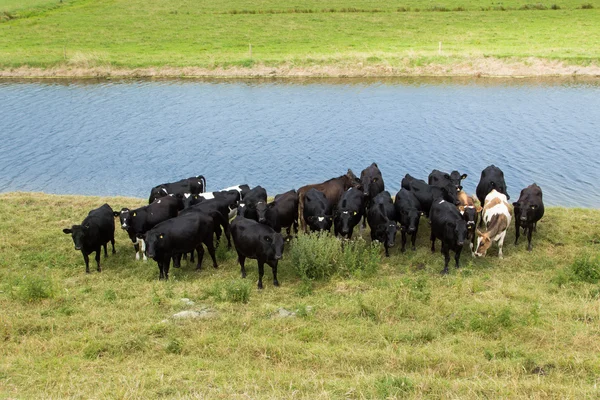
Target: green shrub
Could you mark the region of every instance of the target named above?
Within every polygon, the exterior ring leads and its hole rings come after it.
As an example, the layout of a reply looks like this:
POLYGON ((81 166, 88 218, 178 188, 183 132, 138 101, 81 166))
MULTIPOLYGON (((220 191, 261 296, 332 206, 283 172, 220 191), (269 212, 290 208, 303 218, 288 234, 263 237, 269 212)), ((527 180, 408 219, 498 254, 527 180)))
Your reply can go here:
POLYGON ((237 303, 242 303, 246 304, 249 300, 251 288, 251 283, 247 280, 240 279, 228 282, 224 285, 225 295, 224 297, 226 301, 237 303))
POLYGON ((584 3, 583 5, 582 3, 581 9, 592 9, 595 7, 590 3, 584 3))
POLYGON ((377 271, 381 257, 379 247, 375 244, 369 244, 360 237, 353 241, 343 243, 328 233, 313 233, 306 235, 301 235, 293 241, 290 252, 290 256, 293 268, 300 278, 310 280, 328 278, 335 274, 345 277, 371 275, 377 271))
POLYGON ((593 256, 589 254, 586 254, 576 259, 571 266, 572 275, 574 280, 579 281, 590 283, 597 283, 600 279, 600 255, 593 256))
POLYGON ((16 279, 9 288, 13 298, 17 299, 24 302, 36 302, 48 298, 52 298, 54 295, 54 286, 52 280, 46 277, 32 276, 23 276, 25 277, 16 279))

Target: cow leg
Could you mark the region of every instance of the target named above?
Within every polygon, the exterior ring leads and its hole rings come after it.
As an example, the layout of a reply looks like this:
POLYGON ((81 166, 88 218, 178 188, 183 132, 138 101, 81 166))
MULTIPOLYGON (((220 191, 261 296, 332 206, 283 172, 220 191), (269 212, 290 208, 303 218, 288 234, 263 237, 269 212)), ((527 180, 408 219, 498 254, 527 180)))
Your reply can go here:
MULTIPOLYGON (((520 237, 520 227, 519 218, 517 217, 515 217, 515 242, 515 246, 517 245, 519 237, 520 237)), ((525 227, 524 229, 526 230, 527 228, 525 227)))
POLYGON ((350 227, 348 235, 348 240, 352 240, 351 239, 353 235, 353 231, 354 227, 350 227))
POLYGON ((537 232, 537 223, 536 221, 533 225, 533 231, 536 232, 537 232))
POLYGON ((82 251, 83 256, 85 263, 86 269, 86 273, 90 273, 89 266, 89 256, 82 251))
POLYGON ((459 263, 460 257, 463 247, 461 245, 455 252, 455 266, 458 270, 459 267, 459 263))
POLYGON ((143 258, 143 261, 147 261, 148 260, 146 254, 146 248, 145 241, 144 239, 140 239, 141 241, 141 250, 143 258))
POLYGON ((194 250, 192 250, 190 254, 191 254, 190 257, 190 261, 192 264, 195 260, 194 254, 194 250))
POLYGON ((114 235, 111 239, 112 250, 112 254, 115 254, 116 253, 115 246, 115 242, 114 235))
MULTIPOLYGON (((434 253, 435 253, 435 240, 436 240, 435 236, 432 231, 430 235, 431 247, 431 252, 434 253)), ((442 246, 443 248, 443 245, 442 246)))
POLYGON ((246 257, 238 252, 238 260, 240 264, 241 268, 241 272, 242 278, 246 278, 245 261, 246 257))
MULTIPOLYGON (((196 247, 196 251, 198 252, 198 261, 197 265, 196 270, 200 270, 204 254, 204 248, 201 243, 196 247)), ((211 243, 212 245, 212 236, 209 238, 211 243)), ((213 248, 213 253, 214 251, 214 246, 213 248)))
POLYGON ((225 217, 225 221, 223 227, 223 228, 228 245, 227 246, 228 250, 230 250, 232 246, 231 242, 230 227, 229 222, 225 217))
POLYGON ((500 236, 499 241, 498 239, 499 254, 499 258, 502 259, 503 259, 503 251, 502 253, 504 239, 506 234, 506 229, 500 236))
MULTIPOLYGON (((100 245, 96 250, 95 261, 96 259, 97 267, 97 271, 100 272, 101 272, 100 259, 101 249, 100 245)), ((105 249, 106 251, 106 246, 105 249)))
POLYGON ((531 224, 528 228, 527 236, 528 242, 528 251, 532 251, 532 243, 531 245, 532 237, 532 228, 531 224))
POLYGON ((258 289, 263 289, 263 286, 262 279, 264 275, 264 263, 260 261, 258 261, 259 278, 258 283, 258 289))
POLYGON ((449 249, 447 245, 442 241, 442 250, 441 250, 444 256, 444 268, 442 272, 440 273, 444 274, 448 274, 448 266, 450 259, 449 249))
POLYGON ((136 253, 135 259, 138 260, 140 259, 140 255, 139 253, 140 249, 140 245, 136 242, 135 244, 134 242, 134 249, 136 253))
POLYGON ((164 260, 161 258, 157 259, 157 261, 156 259, 159 270, 159 280, 163 280, 164 279, 164 275, 163 268, 164 260))
POLYGON ((103 245, 105 256, 105 258, 108 257, 107 246, 108 242, 106 243, 103 244, 103 245))
MULTIPOLYGON (((220 242, 220 239, 222 234, 222 230, 220 225, 215 223, 214 228, 214 232, 216 239, 216 247, 218 247, 220 242)), ((212 238, 211 239, 212 241, 212 238)))
POLYGON ((415 231, 412 235, 411 240, 412 247, 411 249, 412 251, 416 251, 416 244, 417 232, 419 231, 415 231))
POLYGON ((167 256, 163 258, 165 259, 164 260, 163 266, 164 278, 166 280, 168 280, 169 269, 170 267, 171 257, 167 256))
POLYGON ((217 269, 218 267, 216 259, 215 250, 215 248, 212 242, 212 238, 208 238, 210 239, 204 242, 207 248, 213 262, 213 268, 217 269))
POLYGON ((277 287, 280 286, 280 285, 277 278, 277 274, 278 260, 273 260, 275 261, 270 261, 268 264, 271 266, 273 275, 273 285, 277 287))
POLYGON ((401 252, 403 253, 406 251, 405 246, 407 240, 406 236, 406 233, 403 228, 401 231, 401 252))
POLYGON ((181 264, 182 254, 177 254, 172 257, 173 261, 173 264, 174 268, 180 268, 181 266, 181 264))
POLYGON ((389 257, 389 249, 387 243, 387 239, 384 244, 385 252, 385 256, 388 257, 389 257))

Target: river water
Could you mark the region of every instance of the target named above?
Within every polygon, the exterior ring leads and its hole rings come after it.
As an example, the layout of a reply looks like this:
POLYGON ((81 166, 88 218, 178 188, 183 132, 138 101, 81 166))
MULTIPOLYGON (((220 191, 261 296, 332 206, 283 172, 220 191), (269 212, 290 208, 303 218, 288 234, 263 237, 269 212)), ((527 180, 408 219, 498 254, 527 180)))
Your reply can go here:
POLYGON ((357 174, 375 160, 381 169, 387 189, 395 195, 406 172, 426 180, 432 168, 449 171, 455 169, 470 176, 463 182, 466 191, 473 193, 482 169, 493 163, 504 171, 509 193, 515 202, 522 188, 534 182, 542 187, 547 205, 600 207, 600 81, 540 81, 461 79, 416 80, 344 81, 215 81, 180 80, 154 81, 32 81, 28 82, 0 81, 0 191, 40 191, 48 193, 147 197, 153 185, 199 174, 206 176, 209 191, 240 183, 265 186, 271 195, 341 175, 350 167, 357 174))

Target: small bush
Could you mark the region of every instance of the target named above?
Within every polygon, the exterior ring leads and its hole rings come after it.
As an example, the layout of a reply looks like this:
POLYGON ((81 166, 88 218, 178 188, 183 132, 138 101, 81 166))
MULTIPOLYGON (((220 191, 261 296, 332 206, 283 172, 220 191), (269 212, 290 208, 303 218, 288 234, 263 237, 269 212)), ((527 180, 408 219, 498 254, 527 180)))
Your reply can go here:
POLYGON ((583 4, 582 4, 580 8, 583 9, 592 9, 595 7, 590 3, 585 3, 583 4))
POLYGON ((447 12, 451 10, 446 7, 442 6, 433 6, 428 9, 428 11, 435 12, 447 12))
POLYGON ((553 4, 550 8, 553 10, 559 10, 561 9, 559 5, 555 4, 553 4))
POLYGON ((537 4, 527 4, 523 5, 518 9, 523 10, 547 10, 547 7, 544 5, 540 3, 535 3, 537 4))
POLYGON ((410 8, 408 7, 398 7, 397 10, 397 12, 409 12, 410 10, 410 8))
POLYGON ((181 354, 183 349, 183 344, 179 339, 175 338, 172 338, 166 346, 165 349, 166 352, 172 354, 181 354))
POLYGON ((237 303, 248 303, 251 289, 251 285, 249 281, 240 279, 228 282, 224 285, 225 295, 224 297, 226 301, 237 303))
POLYGON ((337 274, 344 277, 370 275, 374 273, 378 268, 381 257, 379 247, 375 244, 369 244, 361 238, 342 244, 342 242, 328 233, 318 233, 314 232, 307 235, 301 235, 293 241, 290 252, 291 261, 296 274, 303 279, 310 280, 327 278, 337 274))
POLYGON ((414 386, 410 379, 406 377, 385 376, 377 381, 375 385, 377 392, 379 398, 394 398, 401 397, 407 394, 413 390, 414 386))
POLYGON ((572 274, 573 280, 585 282, 590 283, 597 283, 600 279, 600 255, 593 256, 588 254, 582 256, 575 260, 571 267, 572 274))
POLYGON ((35 302, 43 300, 41 299, 52 298, 54 295, 54 286, 52 281, 50 278, 34 276, 25 276, 22 278, 15 280, 10 288, 9 288, 13 298, 26 302, 35 302))

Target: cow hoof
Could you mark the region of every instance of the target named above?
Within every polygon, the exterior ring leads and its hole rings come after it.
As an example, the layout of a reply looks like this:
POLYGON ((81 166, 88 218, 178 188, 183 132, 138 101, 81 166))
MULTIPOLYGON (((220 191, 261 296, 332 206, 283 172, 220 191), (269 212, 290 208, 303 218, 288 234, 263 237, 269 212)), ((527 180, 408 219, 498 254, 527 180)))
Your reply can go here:
POLYGON ((137 252, 135 257, 136 261, 140 259, 139 253, 138 255, 137 252))
POLYGON ((279 287, 280 285, 278 281, 276 280, 274 280, 273 283, 274 286, 279 287))
POLYGON ((259 283, 258 285, 258 289, 262 290, 263 288, 263 287, 262 283, 259 283))
POLYGON ((412 249, 412 251, 416 251, 416 246, 413 246, 412 249))
POLYGON ((443 270, 439 273, 442 275, 448 275, 449 271, 448 273, 448 270, 443 270))
POLYGON ((214 269, 218 269, 218 265, 216 264, 214 264, 213 267, 214 269))
POLYGON ((406 248, 402 248, 401 251, 403 253, 405 253, 406 250, 404 249, 406 248))
POLYGON ((532 251, 532 246, 529 246, 527 250, 530 252, 532 251))

